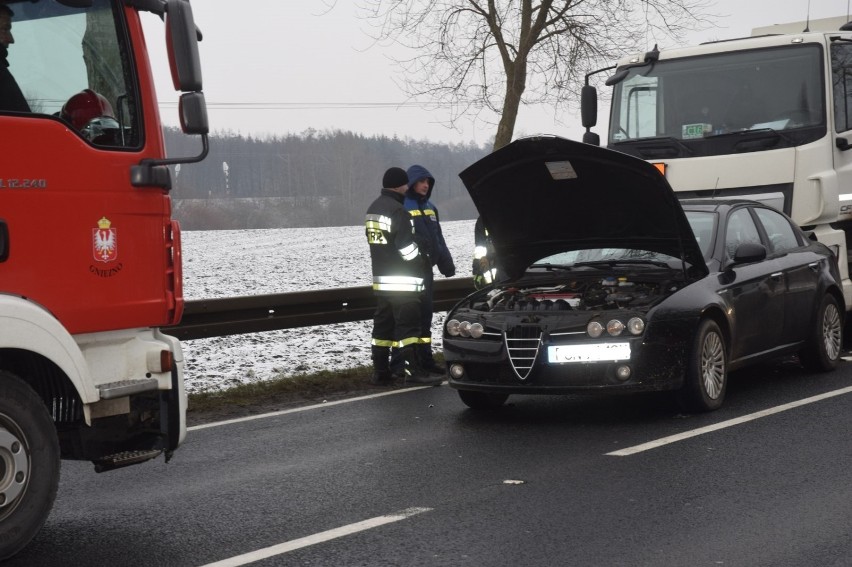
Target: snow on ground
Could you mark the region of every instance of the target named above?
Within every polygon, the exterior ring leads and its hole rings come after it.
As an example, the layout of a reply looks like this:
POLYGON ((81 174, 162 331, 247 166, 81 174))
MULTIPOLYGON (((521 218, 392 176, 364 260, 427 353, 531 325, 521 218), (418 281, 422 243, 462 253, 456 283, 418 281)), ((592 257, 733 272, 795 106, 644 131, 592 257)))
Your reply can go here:
MULTIPOLYGON (((212 298, 256 295, 371 285, 369 250, 362 226, 303 229, 228 230, 224 231, 188 231, 183 233, 184 298, 189 301, 212 298)), ((326 370, 335 370, 370 364, 370 340, 372 320, 357 322, 183 341, 187 391, 195 392, 224 389, 242 383, 268 380, 281 374, 290 375, 326 370)), ((456 265, 456 277, 471 276, 474 220, 441 223, 445 238, 456 265)), ((441 350, 441 329, 444 313, 436 313, 433 319, 432 339, 434 350, 441 350)), ((435 269, 436 279, 444 278, 435 269)))

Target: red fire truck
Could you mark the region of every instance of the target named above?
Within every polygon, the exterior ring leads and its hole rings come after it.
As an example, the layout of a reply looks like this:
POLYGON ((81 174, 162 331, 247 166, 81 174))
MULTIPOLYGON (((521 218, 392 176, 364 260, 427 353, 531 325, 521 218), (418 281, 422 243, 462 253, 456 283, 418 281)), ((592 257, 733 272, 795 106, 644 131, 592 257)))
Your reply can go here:
POLYGON ((199 161, 207 154, 207 117, 196 41, 200 38, 188 0, 0 0, 0 265, 0 560, 11 556, 28 543, 45 522, 57 491, 60 459, 92 460, 98 473, 164 456, 167 460, 185 437, 186 396, 183 385, 183 361, 179 342, 158 329, 179 322, 183 307, 179 226, 171 217, 169 165, 199 161), (180 92, 180 122, 184 133, 200 136, 199 156, 167 159, 154 85, 139 13, 148 11, 163 18, 173 85, 180 92))

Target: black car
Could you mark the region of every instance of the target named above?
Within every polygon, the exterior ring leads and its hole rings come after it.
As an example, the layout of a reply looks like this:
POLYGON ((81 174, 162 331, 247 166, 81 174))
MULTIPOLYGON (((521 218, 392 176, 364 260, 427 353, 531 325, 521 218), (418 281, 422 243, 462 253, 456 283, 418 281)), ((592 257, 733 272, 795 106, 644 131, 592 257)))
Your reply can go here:
POLYGON ((788 217, 773 208, 749 200, 711 200, 679 201, 663 176, 649 163, 620 153, 555 137, 522 138, 478 161, 460 174, 489 232, 496 255, 497 282, 465 298, 446 315, 443 348, 451 387, 458 389, 462 402, 475 409, 501 406, 511 394, 550 394, 676 390, 685 410, 704 411, 719 408, 725 396, 728 372, 752 363, 796 353, 805 367, 824 372, 835 368, 839 360, 845 311, 836 256, 830 248, 807 237, 788 217))

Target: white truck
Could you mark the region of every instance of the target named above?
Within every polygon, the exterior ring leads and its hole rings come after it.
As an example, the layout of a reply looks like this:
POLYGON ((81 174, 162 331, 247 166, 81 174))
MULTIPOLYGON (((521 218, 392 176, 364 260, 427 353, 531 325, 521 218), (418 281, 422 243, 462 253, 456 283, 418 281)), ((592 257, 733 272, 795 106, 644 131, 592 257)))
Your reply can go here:
POLYGON ((852 27, 845 17, 758 28, 748 38, 711 42, 691 47, 652 51, 622 59, 617 65, 588 74, 582 96, 582 116, 585 142, 599 144, 601 138, 590 130, 596 124, 597 91, 588 81, 593 74, 614 70, 605 85, 613 87, 607 147, 656 163, 680 198, 705 197, 744 197, 769 203, 786 213, 814 238, 834 248, 838 253, 846 305, 852 307, 852 281, 849 276, 848 250, 852 232, 852 27))

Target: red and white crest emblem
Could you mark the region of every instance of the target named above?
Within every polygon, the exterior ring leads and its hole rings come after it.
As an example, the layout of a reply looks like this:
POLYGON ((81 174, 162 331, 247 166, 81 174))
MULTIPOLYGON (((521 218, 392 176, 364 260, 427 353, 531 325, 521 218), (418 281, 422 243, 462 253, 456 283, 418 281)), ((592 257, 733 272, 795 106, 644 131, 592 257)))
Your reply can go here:
POLYGON ((117 260, 117 230, 111 227, 111 222, 106 217, 102 217, 98 222, 98 228, 92 229, 93 239, 93 253, 95 260, 103 262, 109 262, 117 260))

